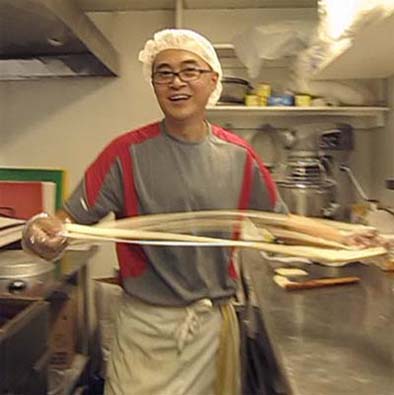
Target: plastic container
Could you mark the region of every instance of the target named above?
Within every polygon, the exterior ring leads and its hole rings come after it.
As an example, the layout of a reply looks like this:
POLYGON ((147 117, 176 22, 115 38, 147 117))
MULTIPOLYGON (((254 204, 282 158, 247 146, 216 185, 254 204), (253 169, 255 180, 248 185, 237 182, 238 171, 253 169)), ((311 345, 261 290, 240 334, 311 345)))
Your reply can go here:
POLYGON ((298 107, 307 107, 311 106, 311 96, 307 95, 296 95, 295 98, 295 105, 298 107))
POLYGON ((256 90, 256 94, 261 97, 266 98, 270 97, 272 92, 271 87, 268 83, 259 83, 257 86, 256 90))
POLYGON ((249 107, 254 106, 259 106, 260 101, 260 97, 258 95, 254 94, 249 94, 245 96, 245 105, 249 107))
POLYGON ((273 95, 269 97, 267 101, 268 106, 293 106, 294 104, 294 96, 288 95, 273 95))

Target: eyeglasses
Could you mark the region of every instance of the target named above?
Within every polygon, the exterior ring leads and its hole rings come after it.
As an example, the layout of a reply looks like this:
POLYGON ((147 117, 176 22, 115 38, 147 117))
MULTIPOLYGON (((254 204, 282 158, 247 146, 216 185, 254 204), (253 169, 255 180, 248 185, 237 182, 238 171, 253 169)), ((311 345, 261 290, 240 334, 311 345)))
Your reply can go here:
POLYGON ((189 82, 194 81, 199 79, 203 73, 209 73, 213 72, 212 70, 195 68, 186 68, 176 72, 167 70, 155 71, 152 76, 152 81, 157 84, 168 84, 172 82, 176 75, 182 82, 189 82))

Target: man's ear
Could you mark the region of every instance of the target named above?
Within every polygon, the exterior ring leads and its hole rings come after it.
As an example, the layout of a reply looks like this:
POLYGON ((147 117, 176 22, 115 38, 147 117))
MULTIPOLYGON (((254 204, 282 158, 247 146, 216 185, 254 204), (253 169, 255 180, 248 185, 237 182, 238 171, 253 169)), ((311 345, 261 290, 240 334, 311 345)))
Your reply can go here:
POLYGON ((214 72, 212 74, 211 72, 211 77, 212 81, 216 87, 216 85, 219 79, 219 77, 218 73, 214 72))
POLYGON ((215 71, 213 74, 212 72, 210 76, 211 88, 212 93, 216 87, 219 80, 219 77, 217 73, 215 71))

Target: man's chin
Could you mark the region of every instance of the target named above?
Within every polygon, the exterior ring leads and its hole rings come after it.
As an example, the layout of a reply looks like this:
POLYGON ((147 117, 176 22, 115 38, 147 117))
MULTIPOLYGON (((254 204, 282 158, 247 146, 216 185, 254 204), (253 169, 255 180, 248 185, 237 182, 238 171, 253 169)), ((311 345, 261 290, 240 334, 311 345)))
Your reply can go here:
POLYGON ((193 113, 189 111, 172 111, 165 113, 166 117, 170 118, 176 121, 185 121, 190 118, 192 117, 193 113))

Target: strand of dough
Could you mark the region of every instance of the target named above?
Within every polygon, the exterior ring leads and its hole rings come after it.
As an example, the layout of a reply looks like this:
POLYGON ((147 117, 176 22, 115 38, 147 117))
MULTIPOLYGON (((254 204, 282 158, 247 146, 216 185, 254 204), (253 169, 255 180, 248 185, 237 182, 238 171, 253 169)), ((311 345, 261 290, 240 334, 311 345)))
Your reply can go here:
POLYGON ((144 215, 122 219, 101 224, 98 227, 129 229, 156 226, 161 226, 165 223, 175 223, 178 221, 194 220, 199 219, 214 220, 223 219, 239 221, 246 218, 250 220, 257 226, 264 226, 269 225, 283 228, 312 236, 318 235, 323 239, 337 242, 341 239, 341 235, 345 235, 352 233, 374 231, 374 228, 356 224, 350 224, 331 220, 313 219, 292 214, 283 214, 252 210, 206 210, 204 211, 182 212, 175 213, 144 215))
MULTIPOLYGON (((226 232, 231 233, 236 230, 241 231, 245 224, 245 219, 249 220, 249 218, 233 219, 221 219, 191 218, 193 219, 180 220, 167 222, 156 224, 141 225, 137 228, 141 230, 162 231, 167 231, 178 233, 200 232, 204 231, 217 232, 226 232)), ((328 248, 345 249, 353 249, 353 247, 347 246, 340 243, 309 235, 273 226, 260 226, 253 223, 253 225, 259 233, 259 240, 268 241, 270 237, 275 237, 293 244, 302 244, 319 246, 328 248)))
POLYGON ((216 246, 220 245, 230 247, 251 248, 274 253, 278 253, 291 256, 306 257, 319 262, 354 262, 387 254, 386 249, 382 247, 370 248, 359 250, 336 250, 313 247, 281 245, 257 241, 231 240, 216 238, 199 236, 187 235, 175 233, 147 231, 132 229, 104 228, 104 227, 69 224, 64 224, 67 230, 66 236, 74 239, 84 239, 93 236, 104 241, 116 239, 125 243, 130 242, 137 245, 141 241, 164 241, 168 243, 162 245, 172 245, 173 242, 195 242, 201 243, 201 246, 216 246))

